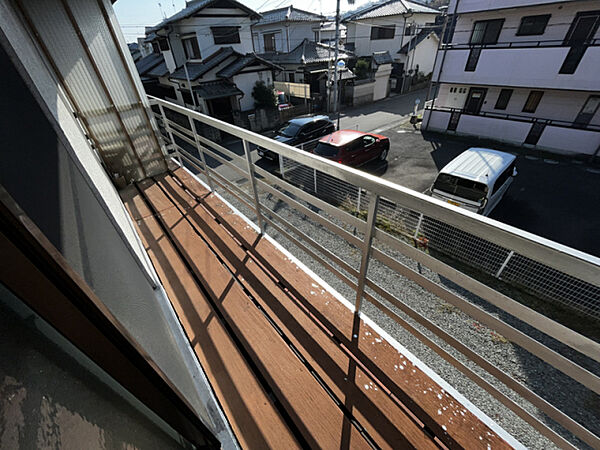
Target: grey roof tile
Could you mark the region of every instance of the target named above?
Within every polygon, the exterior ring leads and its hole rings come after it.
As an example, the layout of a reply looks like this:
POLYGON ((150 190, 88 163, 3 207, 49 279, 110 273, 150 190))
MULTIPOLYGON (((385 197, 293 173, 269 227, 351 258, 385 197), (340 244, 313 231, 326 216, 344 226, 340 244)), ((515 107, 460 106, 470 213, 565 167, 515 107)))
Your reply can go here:
POLYGON ((243 95, 242 91, 241 91, 233 84, 225 80, 220 80, 218 81, 214 81, 201 84, 193 87, 193 91, 197 93, 199 97, 206 99, 206 100, 218 98, 227 97, 234 95, 243 95))
POLYGON ((152 53, 135 62, 136 68, 140 76, 145 75, 149 71, 163 62, 164 62, 164 58, 162 54, 152 53))
POLYGON ((268 66, 276 70, 283 70, 283 68, 271 62, 256 55, 256 54, 251 53, 240 57, 217 73, 217 76, 225 78, 229 78, 235 75, 248 66, 257 62, 268 66))
MULTIPOLYGON (((263 54, 262 57, 276 64, 310 64, 326 62, 334 59, 334 47, 305 39, 299 45, 288 53, 279 53, 263 54)), ((339 59, 349 59, 352 55, 348 52, 340 48, 339 59)))
POLYGON ((166 62, 163 61, 163 62, 147 72, 146 73, 145 75, 149 77, 157 77, 155 78, 161 77, 166 75, 170 72, 169 71, 167 67, 166 62))
POLYGON ((286 21, 296 22, 313 21, 319 22, 326 20, 326 17, 321 15, 295 8, 292 6, 287 6, 289 7, 280 8, 268 11, 261 12, 262 17, 256 25, 261 25, 286 21))
POLYGON ((419 3, 406 0, 389 0, 363 9, 344 17, 343 21, 356 20, 404 14, 408 12, 419 13, 427 13, 438 14, 439 11, 419 3))
POLYGON ((402 54, 407 54, 409 47, 413 48, 418 45, 424 40, 432 33, 433 33, 439 38, 441 34, 441 28, 423 29, 416 35, 415 41, 411 40, 404 45, 397 53, 402 54))
MULTIPOLYGON (((232 47, 222 47, 203 61, 199 63, 187 63, 187 70, 189 75, 189 79, 193 81, 199 78, 212 69, 216 67, 228 58, 232 56, 241 56, 240 54, 234 51, 232 47)), ((186 80, 187 78, 184 66, 181 66, 171 74, 170 78, 182 80, 186 80)))
POLYGON ((378 65, 388 64, 392 64, 393 60, 389 52, 390 51, 384 51, 380 52, 374 52, 373 55, 373 61, 378 65))

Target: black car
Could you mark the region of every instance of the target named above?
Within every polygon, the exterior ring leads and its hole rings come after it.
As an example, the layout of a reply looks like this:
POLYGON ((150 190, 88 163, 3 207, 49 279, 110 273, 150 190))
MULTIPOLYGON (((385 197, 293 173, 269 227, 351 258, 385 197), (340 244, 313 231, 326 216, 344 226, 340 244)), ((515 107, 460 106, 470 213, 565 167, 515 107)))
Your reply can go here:
MULTIPOLYGON (((331 133, 335 131, 335 125, 326 115, 317 115, 315 116, 305 116, 292 119, 284 124, 277 132, 273 139, 280 142, 295 146, 311 141, 316 140, 321 137, 331 133)), ((258 153, 260 156, 275 160, 278 160, 278 155, 271 151, 258 147, 258 153)))

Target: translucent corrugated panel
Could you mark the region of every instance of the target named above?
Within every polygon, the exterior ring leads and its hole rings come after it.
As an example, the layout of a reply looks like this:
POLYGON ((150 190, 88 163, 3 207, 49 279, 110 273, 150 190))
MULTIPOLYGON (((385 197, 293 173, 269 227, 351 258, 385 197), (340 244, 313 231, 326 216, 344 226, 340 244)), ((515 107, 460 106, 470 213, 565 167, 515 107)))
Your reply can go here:
POLYGON ((137 73, 131 73, 124 63, 119 44, 114 39, 99 2, 95 0, 27 0, 20 3, 28 18, 42 50, 47 52, 51 63, 89 137, 101 156, 109 172, 123 175, 128 181, 141 179, 165 171, 166 164, 146 111, 148 106, 144 94, 139 91, 131 77, 138 77, 137 73))

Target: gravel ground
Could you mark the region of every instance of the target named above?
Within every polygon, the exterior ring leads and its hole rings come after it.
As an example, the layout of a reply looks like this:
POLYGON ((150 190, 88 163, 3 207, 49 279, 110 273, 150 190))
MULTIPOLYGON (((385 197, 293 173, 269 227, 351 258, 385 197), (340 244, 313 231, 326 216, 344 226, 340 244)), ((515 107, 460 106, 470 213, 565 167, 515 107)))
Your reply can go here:
MULTIPOLYGON (((582 424, 592 432, 600 435, 600 397, 492 330, 476 321, 466 314, 375 260, 371 258, 368 277, 406 304, 486 359, 491 363, 582 424)), ((375 306, 364 300, 364 312, 386 331, 436 372, 525 446, 536 449, 557 448, 554 444, 427 347, 405 329, 375 306)), ((404 264, 462 297, 576 362, 596 374, 600 374, 600 365, 489 304, 483 300, 399 253, 374 241, 375 246, 404 264)), ((338 235, 310 220, 304 215, 268 194, 259 194, 261 203, 274 211, 356 269, 360 266, 360 251, 338 235)), ((375 297, 507 396, 579 448, 590 448, 472 362, 377 295, 370 292, 375 297)), ((267 233, 275 239, 347 299, 354 299, 355 292, 329 271, 272 228, 267 226, 267 233)), ((248 217, 255 221, 255 213, 220 188, 218 192, 248 217)), ((327 218, 353 232, 333 218, 327 218)), ((323 216, 328 216, 324 212, 311 208, 323 216)), ((240 186, 248 192, 248 185, 240 186)))

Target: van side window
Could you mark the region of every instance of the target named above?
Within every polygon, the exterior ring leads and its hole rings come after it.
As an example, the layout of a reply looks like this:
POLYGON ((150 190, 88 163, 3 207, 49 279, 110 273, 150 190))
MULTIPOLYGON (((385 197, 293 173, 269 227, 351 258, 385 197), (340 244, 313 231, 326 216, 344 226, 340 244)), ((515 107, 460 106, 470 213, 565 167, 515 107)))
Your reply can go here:
POLYGON ((493 196, 507 181, 512 175, 515 167, 515 163, 512 163, 509 167, 505 169, 499 177, 495 181, 493 190, 491 194, 493 196))

